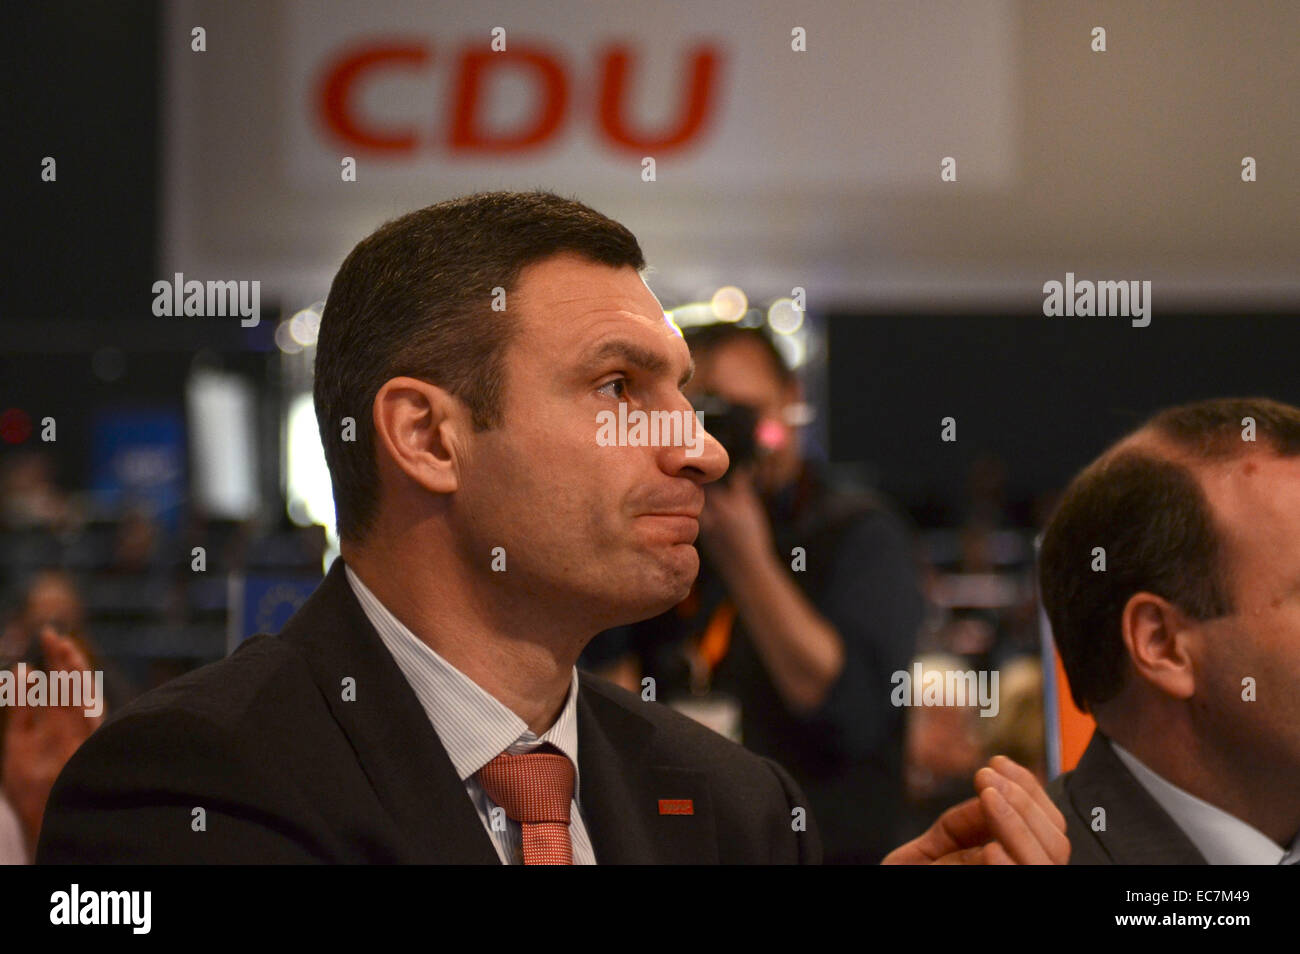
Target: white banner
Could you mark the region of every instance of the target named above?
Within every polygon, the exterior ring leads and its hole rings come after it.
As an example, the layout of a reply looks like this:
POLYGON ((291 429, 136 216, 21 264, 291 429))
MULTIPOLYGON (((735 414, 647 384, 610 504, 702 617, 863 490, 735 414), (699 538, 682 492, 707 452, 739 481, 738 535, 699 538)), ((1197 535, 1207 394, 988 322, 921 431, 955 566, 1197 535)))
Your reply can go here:
POLYGON ((169 5, 164 44, 168 63, 166 272, 262 280, 271 294, 309 301, 318 296, 347 249, 384 219, 443 198, 482 189, 544 187, 576 196, 626 223, 641 238, 661 284, 688 294, 725 280, 783 290, 827 272, 843 292, 867 281, 862 271, 826 262, 825 251, 839 241, 858 245, 874 226, 859 211, 872 193, 941 190, 941 163, 953 156, 965 194, 1001 189, 1015 176, 1014 19, 1005 1, 889 3, 835 0, 817 3, 735 0, 705 3, 550 0, 546 3, 375 1, 362 3, 276 2, 255 5, 192 0, 169 5), (205 50, 195 50, 195 28, 203 28, 205 50))
POLYGON ((445 4, 399 0, 332 8, 326 17, 319 3, 297 0, 285 6, 289 104, 284 127, 294 182, 304 186, 338 177, 340 154, 358 156, 369 174, 394 183, 437 182, 440 188, 475 190, 490 178, 529 178, 565 189, 638 189, 646 157, 655 158, 661 192, 705 188, 740 197, 758 190, 825 187, 851 192, 876 185, 934 187, 939 157, 959 151, 975 185, 1002 182, 1011 166, 1006 135, 1011 37, 997 4, 831 2, 811 5, 741 0, 704 4, 589 2, 445 4), (929 150, 935 162, 917 163, 917 152, 929 150), (917 69, 919 49, 928 66, 917 69))

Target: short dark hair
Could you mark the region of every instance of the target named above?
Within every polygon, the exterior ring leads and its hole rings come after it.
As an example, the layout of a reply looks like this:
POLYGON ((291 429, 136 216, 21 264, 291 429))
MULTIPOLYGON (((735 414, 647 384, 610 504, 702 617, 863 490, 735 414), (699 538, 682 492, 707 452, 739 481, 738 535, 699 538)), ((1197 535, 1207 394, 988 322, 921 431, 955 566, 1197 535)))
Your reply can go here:
POLYGON ((314 378, 314 400, 320 434, 331 477, 339 537, 360 540, 370 529, 378 510, 378 476, 371 406, 382 384, 397 376, 410 376, 444 388, 468 404, 476 430, 501 426, 504 400, 506 349, 518 330, 508 311, 493 311, 494 288, 512 293, 523 268, 561 253, 574 253, 600 265, 644 269, 644 255, 634 235, 625 227, 580 202, 545 191, 479 193, 438 203, 389 221, 354 247, 332 281, 319 327, 314 378), (355 443, 342 441, 342 418, 355 419, 355 443))
MULTIPOLYGON (((1124 684, 1128 661, 1122 639, 1121 614, 1130 597, 1141 591, 1161 596, 1197 620, 1215 619, 1232 611, 1230 575, 1210 504, 1190 466, 1154 450, 1128 447, 1104 453, 1070 482, 1044 532, 1039 565, 1041 595, 1076 705, 1086 711, 1117 696, 1124 684), (1105 548, 1106 571, 1091 570, 1094 547, 1105 548)), ((1195 462, 1228 459, 1260 446, 1282 456, 1300 455, 1300 409, 1266 398, 1210 399, 1159 411, 1140 428, 1176 449, 1181 457, 1195 462), (1244 418, 1254 418, 1257 444, 1243 441, 1244 418)))
POLYGON ((795 380, 796 374, 787 364, 771 337, 758 328, 747 327, 731 323, 717 323, 706 325, 689 327, 682 333, 693 355, 701 355, 734 342, 750 342, 761 349, 781 384, 788 384, 795 380))

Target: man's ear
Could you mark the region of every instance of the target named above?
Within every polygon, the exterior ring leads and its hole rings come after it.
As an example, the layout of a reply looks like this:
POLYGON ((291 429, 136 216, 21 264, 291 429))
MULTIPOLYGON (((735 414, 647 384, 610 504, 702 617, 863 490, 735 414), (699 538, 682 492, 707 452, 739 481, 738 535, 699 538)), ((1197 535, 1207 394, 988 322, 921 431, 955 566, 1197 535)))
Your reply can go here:
POLYGON ((1166 599, 1148 592, 1140 592, 1129 598, 1121 617, 1123 639, 1130 663, 1136 671, 1137 676, 1173 698, 1186 699, 1192 696, 1196 687, 1191 645, 1196 635, 1195 628, 1198 624, 1166 599))
POLYGON ((372 408, 377 450, 418 485, 431 492, 442 494, 454 492, 459 487, 459 469, 464 448, 461 439, 467 424, 467 409, 456 397, 438 386, 411 377, 395 377, 384 383, 375 396, 372 408))

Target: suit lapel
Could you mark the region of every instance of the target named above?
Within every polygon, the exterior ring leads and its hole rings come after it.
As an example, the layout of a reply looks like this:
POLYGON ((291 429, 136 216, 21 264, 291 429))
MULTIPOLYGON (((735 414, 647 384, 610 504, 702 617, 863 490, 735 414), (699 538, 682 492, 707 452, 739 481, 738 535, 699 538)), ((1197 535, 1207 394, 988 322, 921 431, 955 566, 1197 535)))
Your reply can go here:
POLYGON ((426 863, 501 863, 485 829, 428 717, 406 679, 366 617, 345 576, 342 558, 336 559, 322 583, 286 625, 279 637, 300 650, 337 723, 348 737, 365 774, 399 832, 403 860, 426 863), (355 680, 355 701, 343 701, 343 686, 346 678, 355 680))
POLYGON ((715 863, 719 861, 715 818, 707 779, 702 772, 669 766, 647 764, 654 727, 648 720, 621 706, 588 685, 590 677, 581 673, 578 707, 580 802, 598 864, 666 864, 715 863), (677 803, 661 806, 661 801, 677 803))
POLYGON ((1106 831, 1092 833, 1115 864, 1207 864, 1206 860, 1183 831, 1149 794, 1118 757, 1103 734, 1096 730, 1077 767, 1070 775, 1067 793, 1077 813, 1089 830, 1094 807, 1103 807, 1106 813, 1106 831))

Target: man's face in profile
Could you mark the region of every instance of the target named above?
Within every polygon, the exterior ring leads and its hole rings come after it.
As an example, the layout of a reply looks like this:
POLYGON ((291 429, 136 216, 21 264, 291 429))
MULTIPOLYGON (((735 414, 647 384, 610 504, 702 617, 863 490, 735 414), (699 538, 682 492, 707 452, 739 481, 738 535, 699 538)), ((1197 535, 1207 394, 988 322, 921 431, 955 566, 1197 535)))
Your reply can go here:
POLYGON ((1281 457, 1261 448, 1225 462, 1196 468, 1224 543, 1225 585, 1233 600, 1232 614, 1202 623, 1201 658, 1196 678, 1209 684, 1199 714, 1207 733, 1214 733, 1222 751, 1238 751, 1265 758, 1296 789, 1300 789, 1300 457, 1281 457), (1242 700, 1244 678, 1255 679, 1256 701, 1242 700))
POLYGON ((689 349, 635 269, 606 267, 572 255, 559 255, 525 268, 507 306, 519 333, 507 348, 503 425, 474 434, 456 507, 462 516, 464 539, 485 562, 493 547, 504 546, 508 562, 504 582, 528 595, 567 602, 566 612, 587 613, 595 630, 652 616, 676 604, 687 594, 700 566, 694 543, 704 496, 702 485, 721 476, 727 465, 725 451, 705 434, 701 454, 689 456, 685 446, 602 446, 597 440, 600 412, 626 410, 694 412, 680 388, 691 368, 689 349))

